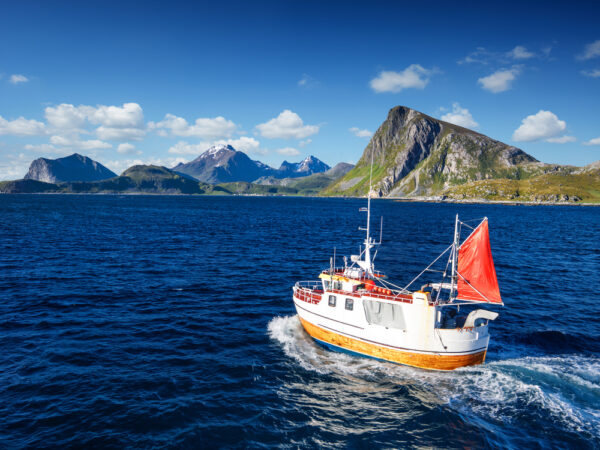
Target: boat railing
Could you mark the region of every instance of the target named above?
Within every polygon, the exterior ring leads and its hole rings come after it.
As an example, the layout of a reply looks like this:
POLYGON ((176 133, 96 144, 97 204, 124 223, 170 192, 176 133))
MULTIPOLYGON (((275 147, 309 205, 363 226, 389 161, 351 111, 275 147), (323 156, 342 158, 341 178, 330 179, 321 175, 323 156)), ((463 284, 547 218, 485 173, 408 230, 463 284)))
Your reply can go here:
MULTIPOLYGON (((334 267, 333 270, 333 275, 344 275, 346 268, 344 267, 334 267)), ((373 270, 373 278, 386 278, 386 274, 382 272, 377 270, 373 270)), ((331 274, 331 268, 327 268, 322 271, 322 274, 327 275, 331 274)))
POLYGON ((295 288, 301 289, 305 289, 313 291, 318 291, 323 292, 322 287, 323 289, 322 282, 319 280, 311 280, 309 281, 299 281, 295 283, 295 288))
POLYGON ((294 289, 294 296, 300 300, 308 303, 317 304, 321 301, 322 297, 323 290, 321 289, 322 285, 320 281, 300 281, 295 284, 294 289))

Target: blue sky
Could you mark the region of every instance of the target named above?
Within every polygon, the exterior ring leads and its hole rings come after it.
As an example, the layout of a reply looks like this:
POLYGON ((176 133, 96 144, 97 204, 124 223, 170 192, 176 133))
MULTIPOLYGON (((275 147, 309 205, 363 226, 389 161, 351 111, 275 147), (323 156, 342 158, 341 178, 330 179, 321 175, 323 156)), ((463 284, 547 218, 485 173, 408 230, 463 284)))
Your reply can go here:
POLYGON ((295 2, 220 2, 193 5, 176 2, 3 2, 0 17, 0 174, 0 179, 21 178, 33 158, 62 156, 76 152, 89 155, 119 173, 133 163, 152 163, 170 166, 193 159, 214 142, 230 143, 255 158, 277 167, 283 160, 298 161, 311 153, 331 165, 341 161, 357 162, 372 134, 393 106, 402 105, 460 124, 522 149, 544 162, 583 165, 600 159, 600 9, 591 2, 566 2, 560 6, 547 2, 476 4, 449 2, 295 2))

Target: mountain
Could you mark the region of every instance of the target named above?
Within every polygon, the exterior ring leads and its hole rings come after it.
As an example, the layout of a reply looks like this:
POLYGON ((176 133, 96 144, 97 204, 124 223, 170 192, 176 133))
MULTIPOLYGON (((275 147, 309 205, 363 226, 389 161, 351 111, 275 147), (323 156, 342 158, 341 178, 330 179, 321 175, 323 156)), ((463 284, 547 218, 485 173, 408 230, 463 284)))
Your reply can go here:
POLYGON ((550 171, 523 179, 514 179, 502 178, 477 181, 451 187, 445 190, 443 194, 447 199, 462 200, 480 199, 496 201, 543 202, 575 202, 600 203, 600 163, 595 163, 583 168, 567 166, 562 170, 550 171))
POLYGON ((298 163, 290 163, 286 161, 283 162, 278 170, 278 174, 273 175, 277 178, 301 177, 324 172, 332 168, 314 156, 310 155, 302 161, 298 163))
POLYGON ((225 182, 244 181, 248 182, 256 180, 262 176, 268 175, 275 170, 262 163, 252 160, 245 153, 235 150, 231 145, 217 145, 211 147, 191 162, 178 164, 173 170, 189 175, 203 182, 215 184, 225 182))
POLYGON ((502 178, 519 179, 536 175, 551 170, 551 166, 540 163, 534 158, 518 148, 508 145, 471 130, 433 118, 418 111, 402 106, 398 106, 390 110, 387 118, 377 130, 354 169, 324 191, 325 195, 365 195, 368 189, 372 161, 373 190, 380 196, 405 196, 412 197, 436 195, 453 186, 480 180, 502 178))
POLYGON ((213 184, 239 181, 252 182, 262 177, 272 177, 278 179, 289 177, 301 177, 327 171, 330 167, 312 155, 297 163, 291 163, 284 161, 278 171, 259 161, 252 160, 244 153, 236 150, 230 145, 216 145, 207 150, 191 162, 178 164, 172 170, 194 177, 200 181, 213 184))
POLYGON ((87 157, 76 153, 66 157, 56 159, 38 158, 31 163, 29 170, 23 179, 28 179, 51 183, 75 181, 94 181, 108 179, 116 176, 116 174, 99 163, 87 157))
POLYGON ((303 177, 289 178, 278 179, 272 176, 266 177, 262 177, 254 182, 261 185, 287 187, 296 190, 299 195, 315 195, 344 175, 352 169, 354 165, 346 163, 338 163, 336 166, 322 173, 315 173, 311 175, 303 177))
POLYGON ((119 176, 104 180, 49 183, 28 179, 0 182, 0 193, 38 193, 45 192, 68 193, 141 193, 164 194, 200 194, 211 193, 215 190, 209 185, 204 184, 185 176, 180 175, 173 171, 164 167, 148 165, 138 165, 130 167, 119 176))

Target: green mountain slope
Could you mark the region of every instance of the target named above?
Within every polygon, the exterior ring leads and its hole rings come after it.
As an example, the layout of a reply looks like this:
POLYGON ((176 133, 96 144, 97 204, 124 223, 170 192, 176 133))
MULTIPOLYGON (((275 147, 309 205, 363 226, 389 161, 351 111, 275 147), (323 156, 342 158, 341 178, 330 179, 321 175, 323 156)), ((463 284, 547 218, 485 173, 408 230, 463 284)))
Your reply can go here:
POLYGON ((490 138, 481 134, 431 117, 406 107, 399 106, 392 109, 367 146, 357 166, 334 184, 323 191, 323 195, 365 195, 368 189, 371 164, 373 160, 373 188, 379 196, 404 196, 413 197, 439 194, 450 187, 478 180, 498 178, 521 179, 541 173, 545 170, 535 159, 521 150, 490 138))

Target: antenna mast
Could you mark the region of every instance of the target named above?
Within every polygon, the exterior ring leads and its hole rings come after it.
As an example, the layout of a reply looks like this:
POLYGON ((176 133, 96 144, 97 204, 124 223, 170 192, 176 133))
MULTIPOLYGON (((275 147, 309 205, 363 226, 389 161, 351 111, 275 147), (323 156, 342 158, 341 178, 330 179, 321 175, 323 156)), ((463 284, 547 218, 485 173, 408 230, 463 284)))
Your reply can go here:
POLYGON ((457 279, 456 271, 459 241, 459 234, 458 225, 459 223, 458 214, 456 214, 454 236, 452 249, 451 256, 452 269, 451 274, 451 281, 450 300, 452 300, 454 292, 457 279))

